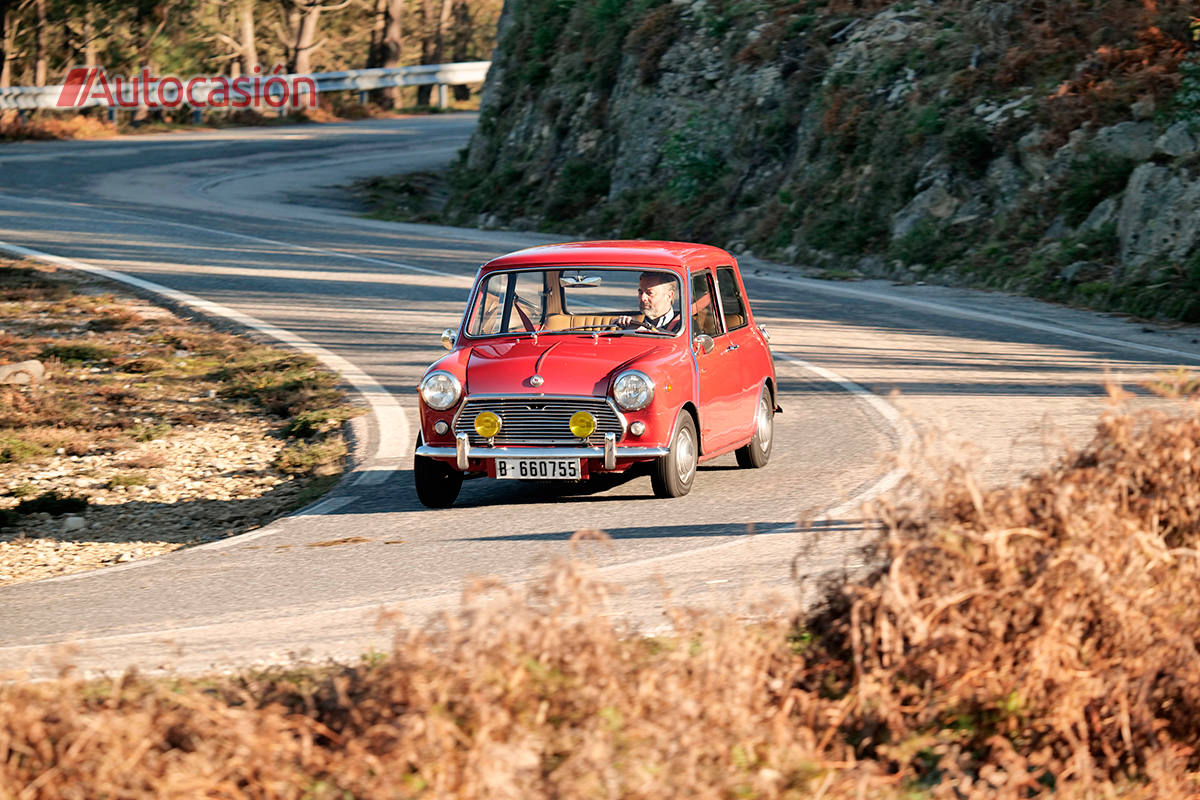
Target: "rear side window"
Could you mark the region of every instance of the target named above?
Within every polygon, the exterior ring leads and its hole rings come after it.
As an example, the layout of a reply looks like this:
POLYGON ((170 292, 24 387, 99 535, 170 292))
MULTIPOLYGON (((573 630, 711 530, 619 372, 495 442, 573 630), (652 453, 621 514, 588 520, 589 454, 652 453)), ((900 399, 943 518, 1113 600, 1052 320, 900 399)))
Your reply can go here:
POLYGON ((733 330, 744 326, 748 323, 745 304, 732 267, 718 267, 717 272, 717 281, 725 322, 726 330, 733 330))

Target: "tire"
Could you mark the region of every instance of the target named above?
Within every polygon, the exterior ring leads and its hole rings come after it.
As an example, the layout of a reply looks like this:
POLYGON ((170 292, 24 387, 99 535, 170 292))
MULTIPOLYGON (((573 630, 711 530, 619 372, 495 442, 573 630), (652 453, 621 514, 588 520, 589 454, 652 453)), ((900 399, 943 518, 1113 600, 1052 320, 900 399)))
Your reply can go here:
POLYGON ((652 485, 655 496, 661 498, 671 498, 684 496, 690 491, 696 474, 699 452, 699 444, 695 424, 691 416, 685 409, 681 409, 676 420, 669 453, 653 462, 651 477, 652 485))
POLYGON ((460 491, 463 480, 463 474, 445 463, 423 456, 414 456, 413 476, 418 500, 427 508, 447 508, 452 506, 460 491))
POLYGON ((736 450, 735 454, 738 465, 743 468, 760 468, 768 464, 773 444, 773 426, 774 406, 769 388, 764 385, 762 391, 756 413, 756 429, 753 437, 748 444, 736 450))

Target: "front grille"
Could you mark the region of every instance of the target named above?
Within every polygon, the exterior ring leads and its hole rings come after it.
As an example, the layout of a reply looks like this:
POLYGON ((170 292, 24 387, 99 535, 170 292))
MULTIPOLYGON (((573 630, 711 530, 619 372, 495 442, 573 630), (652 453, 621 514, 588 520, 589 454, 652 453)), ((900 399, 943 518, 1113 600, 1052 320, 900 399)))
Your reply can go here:
POLYGON ((502 419, 502 428, 493 441, 495 445, 581 445, 581 440, 571 434, 569 424, 572 415, 580 410, 592 413, 597 422, 596 430, 587 442, 594 445, 602 445, 605 433, 613 433, 619 442, 625 432, 622 420, 613 406, 605 398, 593 397, 468 397, 454 421, 454 434, 467 433, 473 446, 486 446, 489 440, 479 436, 474 429, 474 419, 482 411, 491 411, 502 419))

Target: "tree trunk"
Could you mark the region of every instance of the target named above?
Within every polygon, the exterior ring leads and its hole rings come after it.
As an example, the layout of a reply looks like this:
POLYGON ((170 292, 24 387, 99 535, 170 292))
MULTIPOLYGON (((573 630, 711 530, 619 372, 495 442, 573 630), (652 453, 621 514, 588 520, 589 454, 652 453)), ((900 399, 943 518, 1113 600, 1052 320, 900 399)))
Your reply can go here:
POLYGON ((297 74, 307 74, 312 72, 312 54, 316 44, 322 6, 320 0, 305 2, 296 37, 294 66, 291 71, 297 74))
POLYGON ((382 52, 384 36, 387 22, 387 5, 386 0, 373 0, 371 19, 372 23, 366 62, 366 69, 382 67, 382 52))
MULTIPOLYGON (((450 57, 453 62, 464 62, 469 60, 472 46, 474 21, 467 0, 456 0, 453 4, 453 23, 450 31, 452 44, 450 57)), ((470 87, 466 85, 454 85, 453 90, 453 97, 459 101, 466 101, 470 99, 470 87)))
MULTIPOLYGON (((420 63, 424 65, 436 63, 435 58, 437 50, 438 26, 435 15, 434 0, 421 0, 422 25, 421 38, 421 58, 420 63)), ((429 106, 433 87, 429 85, 420 85, 417 92, 417 104, 423 106, 429 106)))
POLYGON ((454 7, 451 0, 440 0, 440 6, 435 46, 434 63, 445 63, 445 42, 451 19, 451 15, 454 7))
POLYGON ((9 22, 10 0, 0 0, 0 88, 6 88, 10 86, 11 76, 10 63, 12 55, 12 31, 9 22))
POLYGON ((239 42, 241 47, 240 58, 241 69, 243 74, 252 74, 258 65, 257 46, 255 35, 254 0, 239 0, 238 7, 239 42))
MULTIPOLYGON (((386 5, 385 10, 384 28, 381 43, 380 66, 384 68, 396 68, 401 66, 403 27, 403 17, 405 0, 385 0, 386 5)), ((402 106, 401 87, 394 87, 381 90, 379 101, 384 108, 394 109, 402 106)))
POLYGON ((48 74, 48 58, 46 50, 46 7, 45 0, 35 0, 36 27, 35 34, 34 86, 46 86, 48 74))
POLYGON ((83 47, 84 67, 91 68, 97 66, 96 30, 95 21, 95 9, 93 4, 89 2, 86 6, 83 24, 83 47))

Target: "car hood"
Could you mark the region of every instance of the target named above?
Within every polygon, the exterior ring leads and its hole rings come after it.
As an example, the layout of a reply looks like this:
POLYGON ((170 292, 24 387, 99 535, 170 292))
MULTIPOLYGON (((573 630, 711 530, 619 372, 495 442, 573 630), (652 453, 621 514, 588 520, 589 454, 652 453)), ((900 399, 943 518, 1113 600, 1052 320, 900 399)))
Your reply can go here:
POLYGON ((641 359, 667 346, 661 342, 633 336, 611 337, 574 337, 542 336, 536 342, 531 338, 475 346, 469 356, 467 368, 467 392, 471 394, 497 394, 602 395, 606 393, 610 376, 630 362, 641 359), (531 381, 533 375, 540 375, 544 382, 535 388, 531 381))

